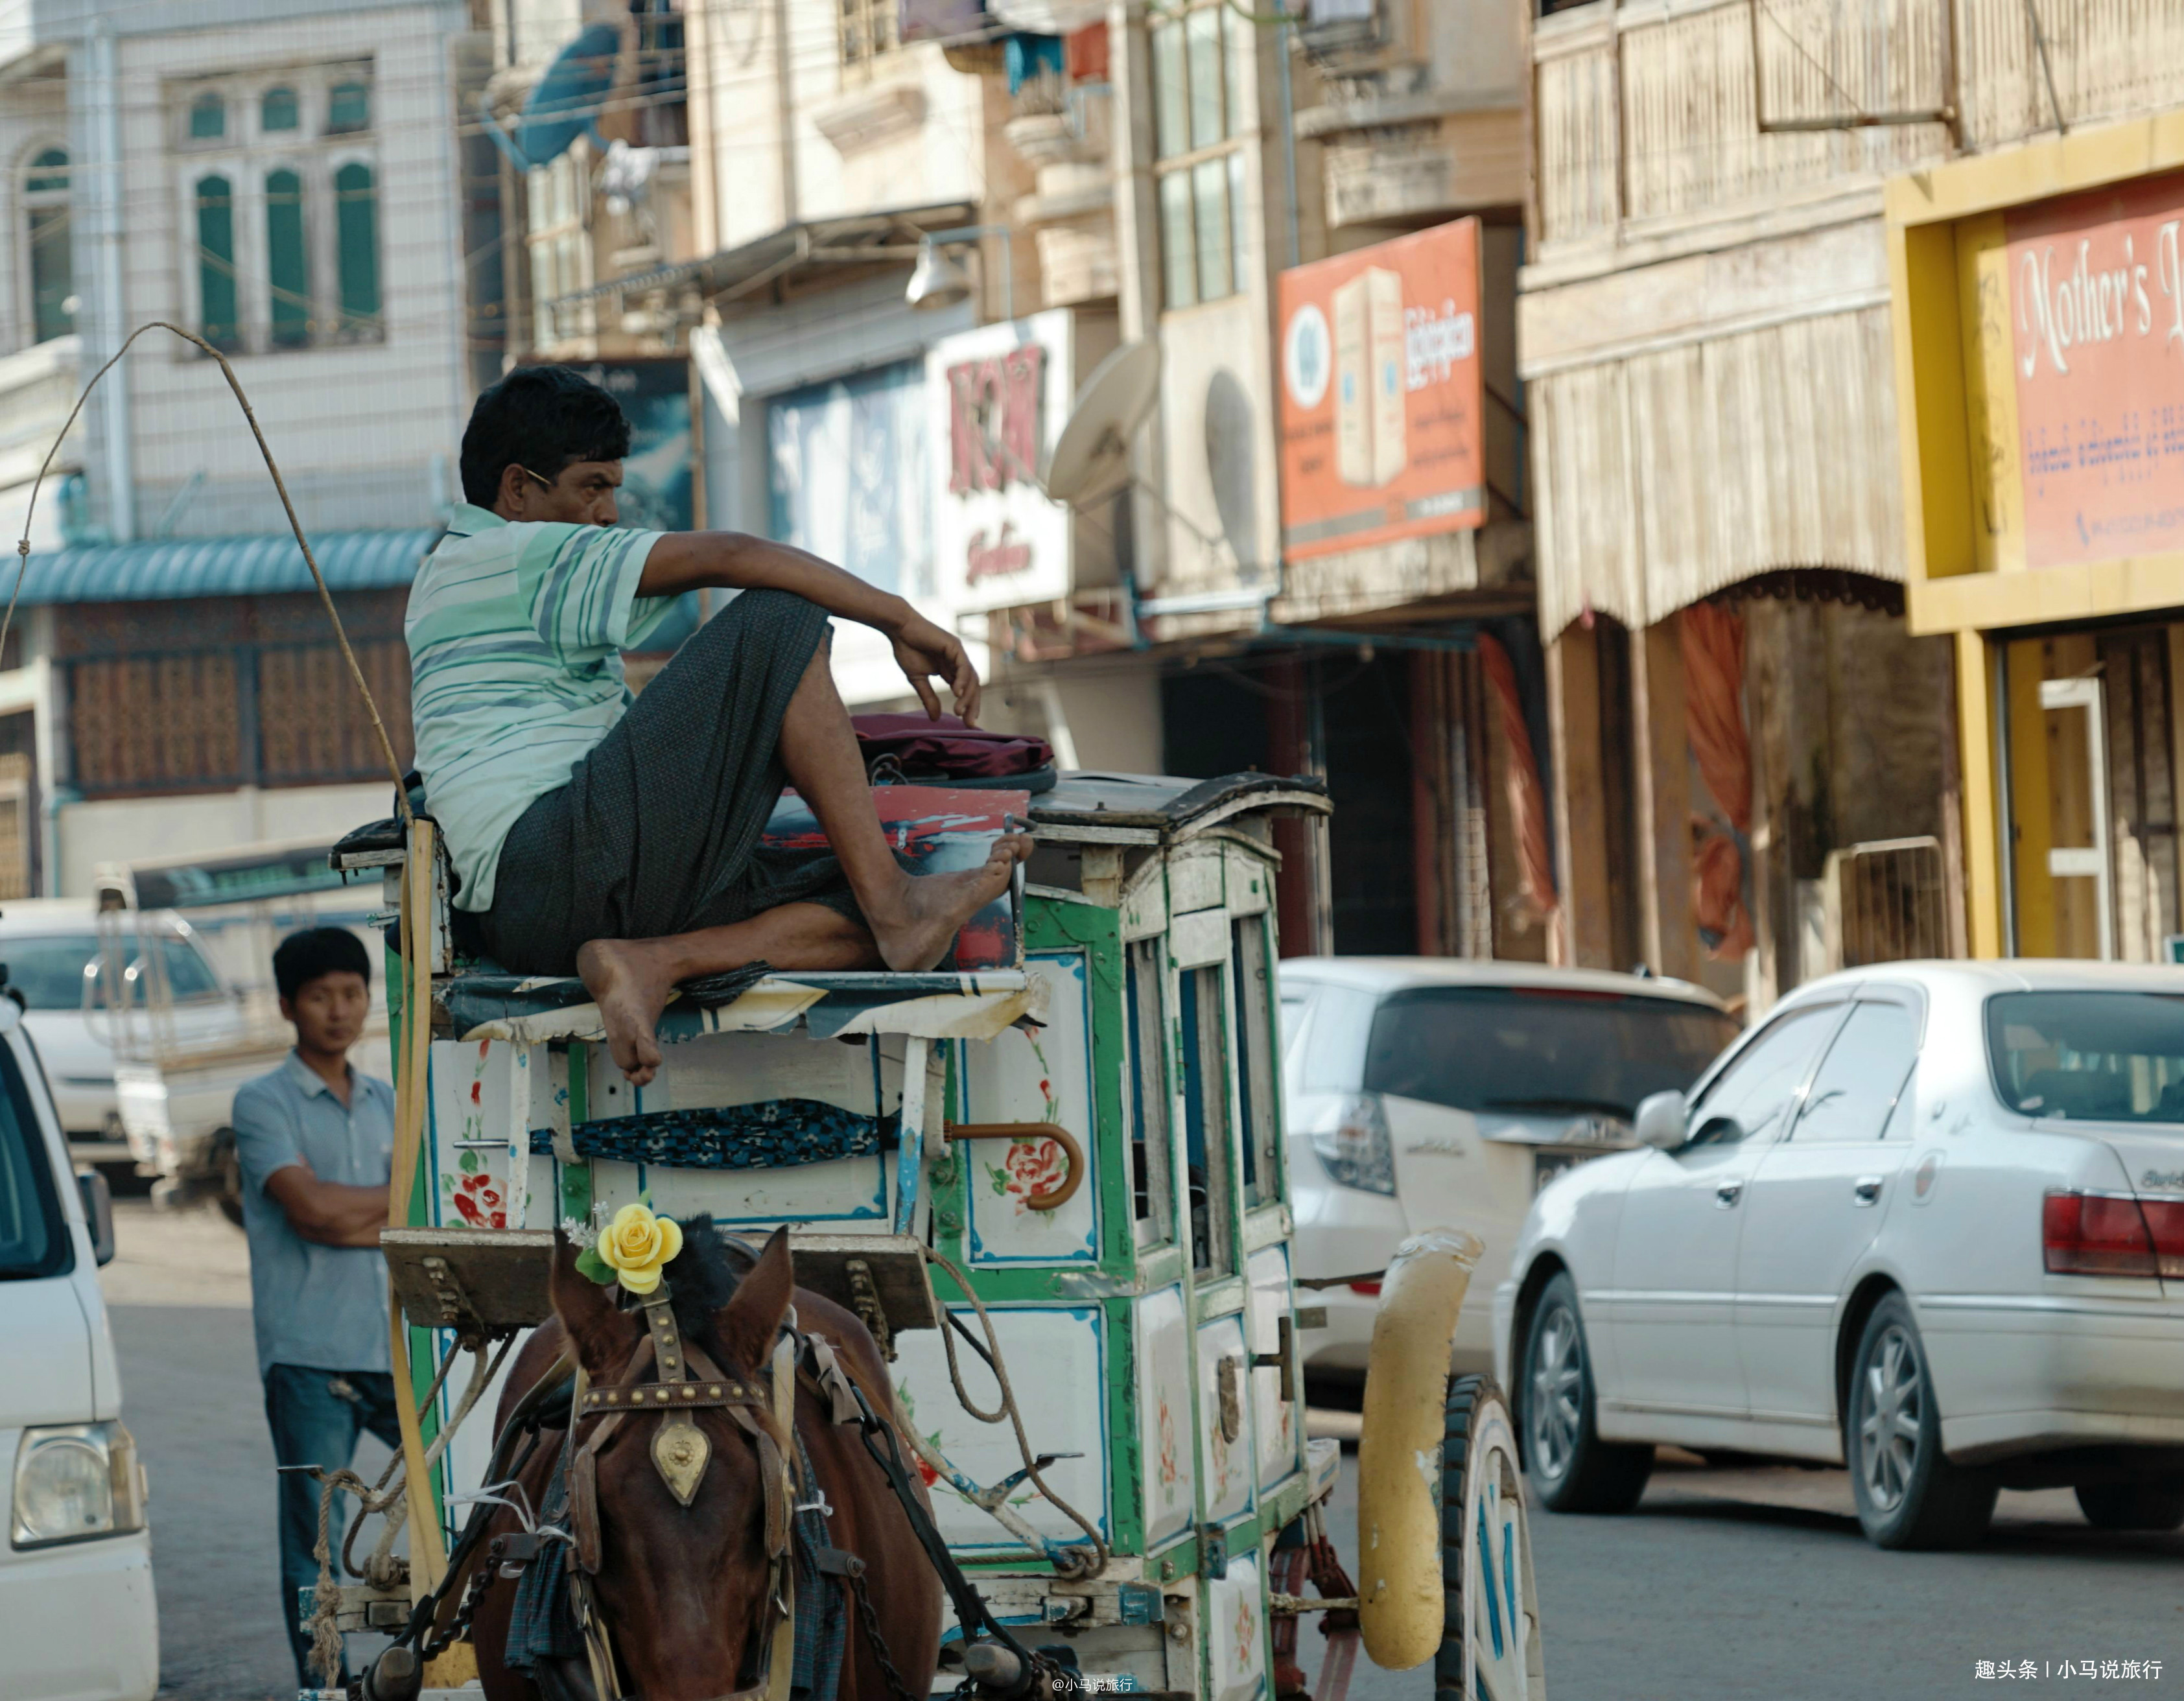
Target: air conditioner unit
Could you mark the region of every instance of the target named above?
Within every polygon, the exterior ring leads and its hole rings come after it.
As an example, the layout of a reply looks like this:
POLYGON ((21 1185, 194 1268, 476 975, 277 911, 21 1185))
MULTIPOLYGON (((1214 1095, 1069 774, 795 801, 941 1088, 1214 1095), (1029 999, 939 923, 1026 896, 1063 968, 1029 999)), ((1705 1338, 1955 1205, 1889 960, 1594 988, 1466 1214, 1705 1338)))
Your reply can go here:
POLYGON ((1821 884, 1824 906, 1823 932, 1826 970, 1950 956, 1947 884, 1941 842, 1930 835, 1856 844, 1829 853, 1821 884))

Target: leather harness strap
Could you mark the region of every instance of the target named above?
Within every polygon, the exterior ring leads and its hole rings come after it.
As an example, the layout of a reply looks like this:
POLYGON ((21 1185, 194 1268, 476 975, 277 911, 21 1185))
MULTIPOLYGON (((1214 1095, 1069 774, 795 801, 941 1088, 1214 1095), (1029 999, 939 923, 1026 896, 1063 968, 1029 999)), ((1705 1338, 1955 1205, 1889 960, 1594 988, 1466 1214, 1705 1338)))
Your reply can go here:
POLYGON ((572 1403, 571 1434, 581 1424, 596 1419, 596 1426, 577 1450, 570 1468, 570 1518, 578 1567, 571 1581, 599 1701, 617 1701, 621 1695, 616 1661, 590 1581, 601 1564, 602 1539, 596 1487, 596 1458, 628 1419, 658 1415, 665 1419, 654 1434, 651 1453, 655 1469, 682 1504, 691 1503, 709 1462, 711 1445, 687 1414, 698 1409, 721 1409, 752 1438, 758 1454, 769 1565, 758 1637, 766 1663, 759 1682, 715 1698, 711 1701, 788 1701, 792 1681, 794 1598, 792 1522, 797 1486, 793 1466, 796 1369, 804 1340, 790 1324, 777 1341, 767 1387, 722 1372, 702 1350, 681 1340, 664 1283, 643 1304, 647 1331, 617 1382, 594 1387, 579 1386, 572 1403), (647 1368, 656 1368, 657 1381, 638 1381, 647 1368))

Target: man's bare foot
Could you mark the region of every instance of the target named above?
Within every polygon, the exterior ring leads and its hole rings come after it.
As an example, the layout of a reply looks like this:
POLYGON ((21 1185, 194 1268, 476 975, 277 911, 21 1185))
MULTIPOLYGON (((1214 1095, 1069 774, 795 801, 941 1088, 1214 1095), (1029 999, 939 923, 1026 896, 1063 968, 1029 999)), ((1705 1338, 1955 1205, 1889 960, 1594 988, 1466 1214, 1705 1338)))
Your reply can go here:
POLYGON ((664 956, 646 942, 602 939, 588 942, 580 949, 577 958, 578 974, 600 1010, 612 1058, 632 1084, 641 1086, 650 1082, 662 1060, 656 1037, 657 1022, 674 986, 672 968, 664 956))
POLYGON ((897 903, 883 916, 867 905, 865 915, 886 967, 898 972, 918 972, 932 968, 946 956, 961 927, 972 914, 1007 891, 1015 867, 1029 856, 1033 845, 1028 834, 1011 833, 996 840, 986 864, 969 872, 905 877, 900 886, 897 903))

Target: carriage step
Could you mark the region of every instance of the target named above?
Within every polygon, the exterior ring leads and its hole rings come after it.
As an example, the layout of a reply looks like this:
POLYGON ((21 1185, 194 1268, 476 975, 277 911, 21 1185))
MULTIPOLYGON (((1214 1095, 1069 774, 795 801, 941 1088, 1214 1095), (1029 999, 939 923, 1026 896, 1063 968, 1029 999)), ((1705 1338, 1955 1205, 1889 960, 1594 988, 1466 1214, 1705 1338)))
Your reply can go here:
MULTIPOLYGON (((549 1288, 554 1244, 553 1230, 436 1227, 386 1229, 381 1241, 394 1293, 413 1326, 450 1329, 461 1335, 491 1338, 543 1323, 552 1313, 549 1288)), ((851 1310, 879 1336, 935 1326, 936 1310, 920 1241, 910 1235, 829 1232, 791 1226, 790 1243, 798 1284, 851 1310)))

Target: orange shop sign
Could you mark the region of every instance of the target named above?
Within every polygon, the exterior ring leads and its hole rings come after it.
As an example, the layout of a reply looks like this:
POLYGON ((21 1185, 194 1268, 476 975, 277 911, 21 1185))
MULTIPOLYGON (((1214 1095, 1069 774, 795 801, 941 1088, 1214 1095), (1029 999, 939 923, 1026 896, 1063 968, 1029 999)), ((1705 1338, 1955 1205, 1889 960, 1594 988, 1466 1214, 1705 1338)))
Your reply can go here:
POLYGON ((2020 439, 2026 566, 2043 566, 2184 549, 2184 175, 2172 174, 2057 200, 2008 215, 2004 220, 2013 377, 2020 439))
POLYGON ((1485 521, 1481 432, 1483 385, 1479 353, 1479 221, 1474 217, 1283 272, 1279 276, 1281 497, 1284 553, 1294 560, 1421 535, 1475 527, 1485 521))

